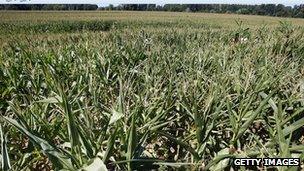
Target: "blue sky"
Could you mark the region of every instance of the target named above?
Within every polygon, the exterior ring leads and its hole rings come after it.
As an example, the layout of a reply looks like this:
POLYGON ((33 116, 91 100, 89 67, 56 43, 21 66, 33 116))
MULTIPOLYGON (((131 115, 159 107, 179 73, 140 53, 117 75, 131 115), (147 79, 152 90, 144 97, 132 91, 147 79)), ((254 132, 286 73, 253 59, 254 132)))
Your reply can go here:
POLYGON ((304 1, 302 0, 152 0, 148 1, 144 0, 0 0, 0 4, 5 3, 36 3, 34 4, 43 3, 57 3, 57 4, 70 3, 74 4, 77 3, 89 3, 101 5, 105 5, 112 4, 117 5, 115 4, 134 3, 145 3, 160 4, 181 3, 191 4, 200 3, 210 3, 215 4, 219 3, 224 4, 260 4, 264 3, 265 4, 270 3, 275 4, 294 5, 304 3, 304 1))

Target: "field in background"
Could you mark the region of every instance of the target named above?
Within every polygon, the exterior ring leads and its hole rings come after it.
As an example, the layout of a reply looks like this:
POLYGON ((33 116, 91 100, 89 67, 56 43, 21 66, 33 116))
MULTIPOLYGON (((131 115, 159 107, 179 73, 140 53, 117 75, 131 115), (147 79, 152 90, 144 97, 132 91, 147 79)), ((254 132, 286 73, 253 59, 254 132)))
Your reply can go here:
MULTIPOLYGON (((156 169, 221 170, 231 168, 233 159, 237 157, 299 157, 304 160, 304 35, 304 20, 283 18, 222 14, 151 12, 116 12, 0 12, 0 109, 2 170, 22 170, 80 169, 89 170, 93 168, 119 170, 129 170, 156 169)), ((278 167, 277 170, 286 170, 286 167, 278 167)))
POLYGON ((244 15, 226 14, 197 13, 166 12, 147 12, 113 11, 107 12, 103 11, 99 12, 94 11, 90 12, 85 12, 77 11, 73 12, 55 11, 32 12, 26 11, 21 11, 17 12, 13 11, 0 11, 0 22, 16 22, 31 21, 29 22, 42 21, 55 21, 62 20, 75 21, 84 20, 88 21, 97 20, 116 20, 125 22, 132 21, 139 21, 144 23, 153 21, 156 22, 164 22, 187 21, 193 21, 197 23, 205 24, 209 24, 220 27, 235 27, 235 20, 239 19, 243 21, 246 26, 256 27, 264 25, 271 26, 277 26, 279 20, 291 22, 293 25, 302 26, 304 25, 304 19, 284 18, 277 17, 257 16, 244 15))

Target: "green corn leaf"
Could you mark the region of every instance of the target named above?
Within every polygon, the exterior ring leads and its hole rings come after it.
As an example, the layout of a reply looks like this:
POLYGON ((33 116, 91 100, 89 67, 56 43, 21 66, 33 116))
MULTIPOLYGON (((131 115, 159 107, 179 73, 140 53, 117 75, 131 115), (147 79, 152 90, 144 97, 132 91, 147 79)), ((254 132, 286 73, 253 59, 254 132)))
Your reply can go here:
MULTIPOLYGON (((269 104, 272 108, 274 112, 274 113, 278 113, 278 108, 273 99, 271 97, 268 101, 269 104)), ((263 92, 259 93, 261 97, 265 98, 263 99, 267 98, 267 94, 263 92)))
POLYGON ((62 103, 62 98, 58 96, 56 97, 51 97, 41 100, 37 101, 37 103, 62 103))
POLYGON ((118 128, 116 128, 114 132, 114 133, 111 134, 108 140, 107 147, 107 149, 103 157, 103 162, 107 162, 110 157, 112 154, 111 154, 114 148, 114 145, 117 133, 118 133, 118 128))
POLYGON ((80 130, 78 132, 81 140, 83 149, 85 150, 87 156, 90 158, 94 157, 94 152, 92 144, 90 140, 90 137, 86 135, 86 134, 82 128, 81 127, 80 125, 78 129, 80 130))
POLYGON ((68 100, 67 97, 63 91, 63 88, 60 86, 61 87, 60 90, 62 101, 62 103, 61 104, 64 109, 65 114, 67 119, 67 123, 69 136, 72 147, 72 152, 79 153, 80 151, 80 141, 79 132, 76 123, 75 119, 76 119, 73 112, 72 111, 72 106, 70 105, 68 100))
MULTIPOLYGON (((135 119, 135 115, 132 116, 131 126, 129 132, 128 144, 126 158, 127 160, 131 160, 133 157, 134 152, 136 144, 136 132, 135 119)), ((130 161, 128 164, 128 169, 131 170, 132 170, 132 164, 130 161)))
MULTIPOLYGON (((234 158, 234 155, 230 154, 222 154, 224 155, 219 155, 217 156, 209 163, 207 165, 204 169, 204 170, 208 170, 213 166, 218 167, 215 165, 217 164, 225 159, 234 158)), ((221 162, 220 166, 218 166, 219 168, 223 168, 224 165, 226 165, 226 162, 222 163, 221 162)))
POLYGON ((169 134, 162 131, 155 131, 159 134, 166 137, 172 141, 175 142, 184 148, 192 154, 196 160, 199 160, 200 158, 198 153, 188 144, 184 142, 183 142, 177 138, 176 138, 169 134))
POLYGON ((108 171, 107 167, 106 166, 102 160, 98 157, 97 157, 91 161, 91 163, 79 170, 82 171, 108 171))
POLYGON ((224 158, 224 156, 229 156, 229 148, 226 148, 222 150, 217 153, 217 157, 216 155, 214 159, 210 164, 211 165, 207 165, 205 169, 206 169, 206 170, 210 168, 210 170, 214 171, 218 171, 225 170, 225 168, 228 166, 229 162, 230 159, 228 158, 230 157, 224 158))
POLYGON ((233 142, 236 142, 244 133, 248 128, 254 121, 258 115, 259 115, 263 108, 268 102, 271 97, 272 97, 275 92, 274 90, 272 93, 271 93, 261 102, 259 106, 252 114, 247 120, 240 128, 237 133, 234 139, 233 138, 233 142))
POLYGON ((304 126, 304 118, 302 118, 293 123, 283 129, 283 135, 286 136, 290 135, 292 133, 296 130, 304 126))
POLYGON ((303 111, 304 113, 304 108, 301 108, 296 111, 290 116, 283 121, 281 122, 281 126, 283 126, 295 117, 302 113, 303 111))
POLYGON ((286 140, 282 130, 280 122, 282 121, 282 114, 283 116, 282 111, 283 113, 282 109, 282 105, 280 99, 279 101, 279 107, 277 111, 275 113, 276 126, 278 141, 280 148, 280 154, 281 152, 280 156, 285 157, 290 157, 289 145, 286 140))
POLYGON ((52 162, 54 165, 55 163, 58 168, 68 169, 71 170, 75 170, 74 165, 73 167, 72 161, 74 161, 72 157, 66 154, 61 153, 61 152, 47 142, 47 141, 36 136, 28 130, 22 126, 15 120, 4 116, 5 117, 2 117, 5 121, 16 127, 17 129, 25 135, 29 137, 33 143, 37 144, 49 158, 52 162))
POLYGON ((119 120, 124 116, 123 113, 119 112, 115 110, 112 110, 112 114, 109 122, 109 125, 111 125, 118 121, 119 120))
POLYGON ((11 169, 10 159, 9 156, 6 143, 6 137, 3 132, 2 127, 3 126, 0 126, 0 130, 1 142, 1 153, 2 169, 4 171, 6 171, 11 169))
POLYGON ((175 163, 171 162, 158 162, 154 163, 154 165, 167 166, 173 167, 176 168, 181 168, 183 166, 192 166, 197 167, 201 165, 201 163, 187 163, 177 162, 175 163))

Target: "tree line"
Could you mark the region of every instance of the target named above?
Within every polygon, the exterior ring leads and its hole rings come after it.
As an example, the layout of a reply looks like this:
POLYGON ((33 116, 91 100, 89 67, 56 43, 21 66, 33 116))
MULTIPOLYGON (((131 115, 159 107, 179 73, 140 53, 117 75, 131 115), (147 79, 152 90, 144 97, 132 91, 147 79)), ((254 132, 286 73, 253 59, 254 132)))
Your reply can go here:
POLYGON ((0 10, 119 10, 142 11, 161 11, 184 12, 197 12, 220 13, 229 13, 242 14, 259 15, 263 15, 283 17, 289 17, 304 18, 304 4, 298 5, 292 7, 279 4, 245 5, 231 4, 166 4, 162 6, 154 4, 124 4, 116 6, 111 5, 104 7, 98 7, 97 5, 87 4, 22 4, 16 5, 8 4, 6 5, 0 5, 0 10))
POLYGON ((1 5, 0 3, 0 10, 97 10, 98 8, 98 6, 93 4, 5 4, 1 5))
POLYGON ((292 6, 294 7, 289 6, 285 6, 281 4, 273 4, 251 5, 225 4, 167 4, 162 6, 154 4, 125 4, 116 6, 110 5, 107 7, 102 7, 98 9, 103 10, 123 10, 146 11, 162 11, 185 12, 197 12, 220 13, 232 13, 239 14, 262 15, 273 16, 284 17, 289 17, 304 18, 304 4, 298 5, 292 6))

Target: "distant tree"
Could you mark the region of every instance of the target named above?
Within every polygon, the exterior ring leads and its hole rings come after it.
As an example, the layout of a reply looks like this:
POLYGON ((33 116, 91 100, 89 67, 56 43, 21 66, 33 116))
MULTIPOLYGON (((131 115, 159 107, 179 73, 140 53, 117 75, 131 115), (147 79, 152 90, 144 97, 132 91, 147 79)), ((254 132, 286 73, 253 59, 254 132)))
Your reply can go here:
POLYGON ((150 11, 155 11, 156 9, 156 4, 148 4, 147 6, 147 10, 150 11))
POLYGON ((19 10, 17 5, 11 4, 13 5, 9 5, 8 4, 4 5, 4 10, 19 10))
POLYGON ((265 10, 267 13, 267 15, 274 16, 275 14, 276 5, 274 4, 265 4, 267 5, 263 6, 265 10))
POLYGON ((136 10, 142 11, 146 11, 148 6, 148 4, 138 4, 137 7, 138 9, 136 10))
POLYGON ((8 4, 6 5, 1 5, 0 10, 2 9, 3 10, 95 10, 99 7, 97 5, 85 4, 8 4))
POLYGON ((250 11, 246 8, 242 8, 238 10, 237 9, 236 13, 241 14, 250 14, 250 11))
POLYGON ((185 10, 185 12, 192 12, 190 8, 191 7, 187 7, 185 10))
POLYGON ((113 4, 109 4, 108 10, 109 8, 109 10, 113 10, 114 9, 114 5, 113 4))
POLYGON ((256 5, 254 11, 255 11, 254 14, 261 15, 266 15, 266 12, 264 8, 264 4, 260 5, 256 5))
POLYGON ((31 6, 31 10, 41 10, 43 7, 43 5, 41 4, 34 4, 31 6))
POLYGON ((293 14, 295 17, 304 18, 304 4, 302 4, 298 6, 296 5, 294 8, 294 14, 293 14))
POLYGON ((6 5, 0 5, 0 10, 98 10, 129 10, 136 11, 134 10, 143 11, 158 11, 191 12, 199 12, 222 13, 232 13, 243 14, 260 15, 264 15, 284 17, 293 17, 304 18, 304 5, 296 5, 293 7, 285 6, 281 4, 276 5, 274 4, 249 5, 227 4, 165 4, 164 6, 153 4, 124 4, 116 6, 111 4, 106 7, 100 7, 99 9, 97 5, 87 4, 33 4, 18 4, 20 5, 12 4, 6 5))
POLYGON ((286 10, 284 5, 280 4, 279 3, 276 7, 276 11, 275 16, 286 17, 288 14, 286 10))
POLYGON ((157 11, 164 11, 164 10, 163 6, 159 5, 157 5, 156 8, 157 11))
POLYGON ((124 4, 123 6, 123 10, 131 10, 132 11, 140 9, 138 8, 138 4, 124 4))

